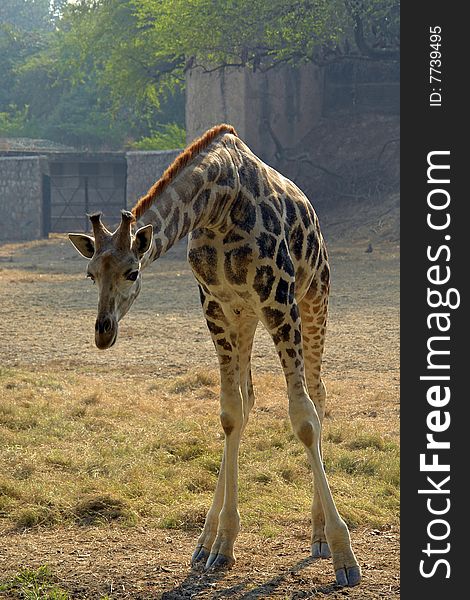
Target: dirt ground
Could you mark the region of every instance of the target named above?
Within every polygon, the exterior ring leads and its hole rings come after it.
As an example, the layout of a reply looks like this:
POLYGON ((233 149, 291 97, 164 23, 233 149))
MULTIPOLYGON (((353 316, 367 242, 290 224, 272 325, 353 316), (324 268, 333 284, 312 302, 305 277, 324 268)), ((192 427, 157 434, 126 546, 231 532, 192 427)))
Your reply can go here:
MULTIPOLYGON (((357 589, 340 589, 333 585, 331 561, 315 562, 309 559, 308 536, 294 528, 285 529, 285 536, 266 540, 248 532, 241 532, 236 549, 238 561, 234 569, 220 576, 191 573, 188 562, 194 545, 194 533, 146 528, 66 528, 20 533, 0 532, 0 575, 11 575, 22 566, 50 565, 60 584, 75 598, 99 598, 106 594, 113 599, 244 598, 351 598, 358 599, 399 598, 399 576, 398 531, 393 527, 387 530, 355 529, 351 536, 365 579, 357 589)), ((89 280, 85 280, 85 264, 65 238, 58 235, 46 241, 0 245, 0 338, 1 366, 40 371, 91 373, 101 378, 130 379, 169 377, 189 372, 193 367, 215 367, 215 355, 200 309, 196 285, 185 259, 184 245, 176 247, 146 271, 141 296, 122 323, 118 343, 105 353, 96 349, 93 340, 97 293, 89 280)), ((375 243, 373 252, 365 253, 365 243, 329 244, 332 267, 332 296, 324 369, 325 381, 351 382, 351 389, 369 389, 367 405, 356 405, 349 418, 366 413, 390 421, 391 432, 398 433, 398 384, 399 252, 396 242, 375 243), (380 397, 388 399, 380 405, 380 397)), ((280 373, 277 356, 266 333, 260 328, 254 343, 254 370, 280 373)))
MULTIPOLYGON (((194 365, 201 367, 215 367, 216 362, 212 345, 200 307, 197 287, 185 257, 185 246, 181 242, 146 272, 140 297, 120 325, 119 343, 108 352, 99 351, 94 344, 94 321, 96 317, 96 291, 91 281, 85 278, 86 261, 79 256, 65 237, 56 234, 51 240, 0 246, 1 312, 9 317, 0 321, 0 340, 3 366, 14 366, 40 369, 44 367, 106 374, 116 370, 122 377, 143 376, 173 376, 186 372, 194 365)), ((399 256, 397 243, 376 244, 372 253, 365 253, 366 245, 359 243, 355 245, 329 247, 332 270, 332 287, 328 336, 324 364, 325 377, 332 370, 337 378, 361 377, 376 373, 398 374, 398 270, 399 256)), ((280 370, 272 342, 260 326, 254 345, 254 370, 280 370)))
POLYGON ((355 551, 363 573, 363 582, 356 588, 339 588, 333 584, 331 561, 315 561, 309 558, 309 544, 304 531, 291 530, 281 539, 261 540, 242 531, 237 541, 236 566, 229 572, 209 575, 190 571, 189 561, 194 545, 193 536, 183 532, 141 529, 128 531, 98 528, 76 529, 9 535, 8 562, 16 560, 18 565, 27 562, 30 567, 50 564, 61 585, 74 598, 96 600, 107 594, 114 599, 154 600, 205 599, 233 598, 247 600, 278 598, 291 599, 309 598, 394 599, 399 598, 399 578, 398 535, 397 531, 362 530, 353 536, 355 551))

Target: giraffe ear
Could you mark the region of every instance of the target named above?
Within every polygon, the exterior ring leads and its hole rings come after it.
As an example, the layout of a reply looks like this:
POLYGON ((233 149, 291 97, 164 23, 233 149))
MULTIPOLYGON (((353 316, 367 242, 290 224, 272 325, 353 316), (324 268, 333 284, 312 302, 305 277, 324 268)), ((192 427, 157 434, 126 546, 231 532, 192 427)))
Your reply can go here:
POLYGON ((135 238, 133 242, 133 250, 137 252, 139 258, 143 256, 146 253, 150 247, 152 243, 153 235, 153 228, 152 224, 149 224, 143 227, 142 227, 136 231, 135 238))
POLYGON ((68 235, 69 239, 79 253, 84 257, 88 259, 92 258, 95 252, 95 243, 94 238, 85 234, 79 234, 69 233, 68 235))

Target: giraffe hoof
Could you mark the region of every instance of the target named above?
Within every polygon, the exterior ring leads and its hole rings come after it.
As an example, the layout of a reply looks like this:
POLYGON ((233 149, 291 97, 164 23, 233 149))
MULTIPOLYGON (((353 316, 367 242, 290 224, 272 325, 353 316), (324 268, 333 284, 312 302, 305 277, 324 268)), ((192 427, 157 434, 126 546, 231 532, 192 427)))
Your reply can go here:
POLYGON ((347 586, 352 587, 359 584, 361 579, 361 571, 359 566, 355 566, 347 568, 346 567, 336 570, 336 581, 339 586, 343 587, 347 586))
POLYGON ((194 567, 203 566, 206 562, 210 554, 208 550, 202 546, 198 545, 195 550, 192 556, 191 561, 191 565, 194 567))
POLYGON ((220 554, 211 553, 208 558, 205 566, 205 570, 217 570, 228 569, 232 567, 235 561, 234 558, 220 554))
POLYGON ((323 559, 327 559, 331 557, 331 553, 327 541, 317 541, 313 543, 311 553, 313 558, 317 559, 319 558, 323 559))

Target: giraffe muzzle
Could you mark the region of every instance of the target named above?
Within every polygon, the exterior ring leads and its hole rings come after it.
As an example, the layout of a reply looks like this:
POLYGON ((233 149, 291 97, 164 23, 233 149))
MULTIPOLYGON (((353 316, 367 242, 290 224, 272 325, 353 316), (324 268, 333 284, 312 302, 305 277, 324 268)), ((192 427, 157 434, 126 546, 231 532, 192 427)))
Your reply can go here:
POLYGON ((112 347, 116 341, 118 332, 118 324, 116 319, 108 315, 97 318, 95 325, 95 344, 100 349, 106 349, 112 347))

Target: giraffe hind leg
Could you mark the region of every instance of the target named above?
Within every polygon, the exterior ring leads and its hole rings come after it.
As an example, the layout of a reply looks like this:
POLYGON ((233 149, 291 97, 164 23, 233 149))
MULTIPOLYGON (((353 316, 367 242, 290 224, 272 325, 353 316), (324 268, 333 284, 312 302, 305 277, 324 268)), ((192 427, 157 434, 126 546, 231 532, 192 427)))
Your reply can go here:
MULTIPOLYGON (((316 487, 320 499, 325 521, 324 535, 332 554, 337 583, 342 586, 358 584, 361 578, 361 571, 352 549, 348 528, 338 513, 323 466, 320 447, 321 423, 319 413, 308 392, 304 366, 301 324, 295 301, 281 312, 276 308, 275 319, 265 318, 263 322, 272 336, 283 368, 287 384, 290 418, 294 432, 305 448, 312 470, 316 487)), ((316 380, 320 381, 318 368, 316 380)), ((318 393, 315 397, 318 403, 320 397, 318 393)), ((315 379, 309 381, 314 384, 315 379)))
MULTIPOLYGON (((314 279, 308 291, 299 304, 299 309, 302 325, 302 344, 306 379, 309 394, 315 405, 321 426, 325 415, 326 389, 320 374, 324 343, 327 314, 327 304, 328 300, 327 289, 321 292, 321 283, 314 279)), ((331 554, 328 543, 324 532, 325 520, 323 508, 317 484, 314 484, 314 495, 312 505, 312 527, 311 550, 313 558, 330 558, 331 554)), ((320 440, 320 452, 321 450, 321 438, 320 440)))

